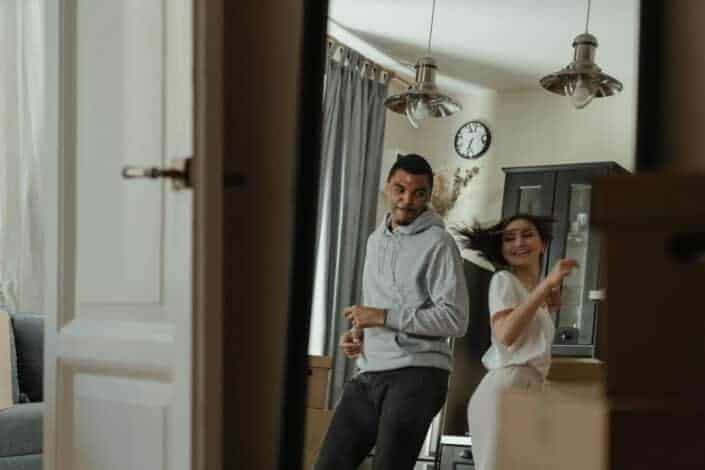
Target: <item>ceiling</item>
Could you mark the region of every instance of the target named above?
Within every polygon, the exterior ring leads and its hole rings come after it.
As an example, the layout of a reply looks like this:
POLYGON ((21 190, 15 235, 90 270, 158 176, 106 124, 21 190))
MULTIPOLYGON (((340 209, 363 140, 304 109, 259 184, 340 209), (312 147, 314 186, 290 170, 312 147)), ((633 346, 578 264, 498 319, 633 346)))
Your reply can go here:
MULTIPOLYGON (((572 39, 585 29, 587 0, 436 0, 431 50, 438 63, 440 74, 438 84, 456 92, 522 89, 537 87, 540 78, 565 66, 572 60, 572 39)), ((417 58, 426 54, 433 0, 330 0, 328 30, 332 36, 406 79, 413 82, 413 69, 403 63, 413 63, 417 58)), ((636 56, 639 0, 592 0, 589 31, 597 37, 599 44, 595 61, 604 71, 622 81, 627 86, 636 78, 636 56)))

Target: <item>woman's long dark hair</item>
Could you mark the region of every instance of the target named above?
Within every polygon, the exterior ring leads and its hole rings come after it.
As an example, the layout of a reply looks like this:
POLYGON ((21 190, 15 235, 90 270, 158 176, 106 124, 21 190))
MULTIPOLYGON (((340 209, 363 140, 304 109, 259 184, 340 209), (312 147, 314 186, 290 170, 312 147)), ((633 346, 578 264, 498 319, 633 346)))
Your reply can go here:
POLYGON ((552 217, 534 215, 521 213, 506 218, 493 225, 487 227, 483 227, 477 223, 472 226, 463 227, 455 230, 464 248, 475 250, 484 258, 488 261, 497 269, 501 269, 510 267, 502 253, 503 233, 506 227, 512 222, 519 219, 528 221, 535 226, 543 243, 546 245, 552 240, 552 225, 554 221, 552 217))

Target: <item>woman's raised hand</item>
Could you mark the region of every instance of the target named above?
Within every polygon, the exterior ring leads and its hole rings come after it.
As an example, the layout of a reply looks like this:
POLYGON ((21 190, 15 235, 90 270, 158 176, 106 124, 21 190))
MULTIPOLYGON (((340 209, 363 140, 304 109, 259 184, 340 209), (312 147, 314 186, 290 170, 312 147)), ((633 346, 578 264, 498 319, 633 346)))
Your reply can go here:
POLYGON ((577 267, 578 264, 576 260, 568 258, 558 260, 546 278, 549 283, 552 287, 559 287, 563 279, 570 274, 573 268, 577 267))

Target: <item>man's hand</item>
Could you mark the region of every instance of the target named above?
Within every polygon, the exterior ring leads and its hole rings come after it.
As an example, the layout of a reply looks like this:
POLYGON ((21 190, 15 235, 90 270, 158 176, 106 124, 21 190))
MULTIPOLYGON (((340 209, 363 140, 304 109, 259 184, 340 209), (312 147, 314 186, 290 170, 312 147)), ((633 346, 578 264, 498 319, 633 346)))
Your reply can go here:
POLYGON ((358 305, 355 305, 344 308, 343 314, 347 320, 351 323, 354 328, 366 328, 371 327, 384 326, 385 318, 385 311, 382 309, 358 305))
POLYGON ((356 358, 361 352, 362 347, 362 343, 353 330, 351 330, 344 333, 340 338, 339 345, 347 357, 352 358, 356 358))

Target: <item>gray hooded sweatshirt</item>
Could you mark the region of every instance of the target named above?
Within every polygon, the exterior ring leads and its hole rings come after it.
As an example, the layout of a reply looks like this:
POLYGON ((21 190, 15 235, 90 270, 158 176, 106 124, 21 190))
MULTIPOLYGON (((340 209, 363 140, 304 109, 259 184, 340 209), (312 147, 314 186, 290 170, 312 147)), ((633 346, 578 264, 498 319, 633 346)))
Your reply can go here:
POLYGON ((448 338, 464 336, 468 326, 468 296, 461 257, 455 241, 445 230, 442 219, 429 208, 407 226, 399 226, 393 233, 389 228, 389 214, 368 239, 363 278, 363 305, 387 310, 385 326, 364 329, 363 352, 358 358, 357 365, 361 372, 389 370, 412 366, 433 367, 452 370, 452 357, 448 338))

